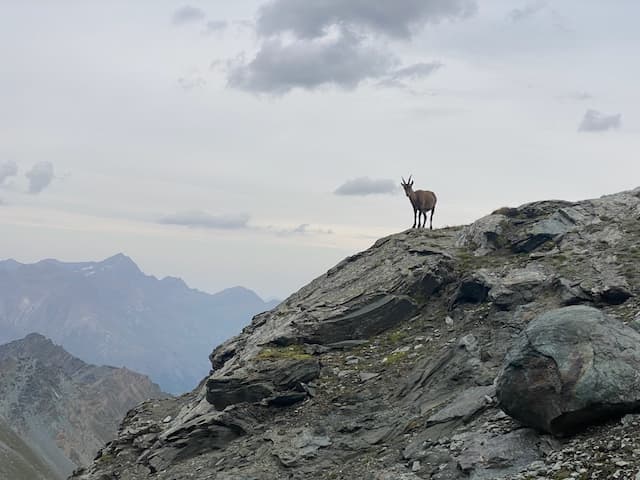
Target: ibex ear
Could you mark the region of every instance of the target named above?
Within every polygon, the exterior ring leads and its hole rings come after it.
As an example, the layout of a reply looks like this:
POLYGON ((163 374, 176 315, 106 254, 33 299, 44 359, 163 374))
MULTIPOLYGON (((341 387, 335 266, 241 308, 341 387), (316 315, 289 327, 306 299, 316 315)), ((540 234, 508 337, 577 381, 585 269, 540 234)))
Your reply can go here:
POLYGON ((406 182, 403 177, 401 177, 401 181, 402 185, 406 184, 406 182))

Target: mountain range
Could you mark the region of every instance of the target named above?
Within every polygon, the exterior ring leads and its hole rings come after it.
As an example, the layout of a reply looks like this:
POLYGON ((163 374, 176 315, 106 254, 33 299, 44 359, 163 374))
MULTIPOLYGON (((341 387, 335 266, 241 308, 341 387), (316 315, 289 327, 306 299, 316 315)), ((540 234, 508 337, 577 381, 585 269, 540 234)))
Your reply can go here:
POLYGON ((91 461, 102 444, 115 438, 119 422, 128 410, 140 402, 152 398, 162 398, 167 396, 147 377, 127 369, 90 365, 72 356, 61 347, 39 334, 29 334, 25 338, 0 346, 0 478, 13 480, 62 479, 70 475, 73 469, 91 461))
POLYGON ((13 260, 0 261, 0 344, 17 339, 33 332, 38 332, 58 343, 75 356, 91 364, 123 366, 148 375, 168 393, 181 393, 194 387, 209 370, 207 356, 211 348, 240 331, 255 314, 271 309, 278 301, 265 302, 251 290, 236 286, 213 295, 190 288, 180 279, 174 277, 158 278, 144 274, 130 258, 122 253, 98 262, 67 263, 50 259, 31 264, 23 264, 13 260))

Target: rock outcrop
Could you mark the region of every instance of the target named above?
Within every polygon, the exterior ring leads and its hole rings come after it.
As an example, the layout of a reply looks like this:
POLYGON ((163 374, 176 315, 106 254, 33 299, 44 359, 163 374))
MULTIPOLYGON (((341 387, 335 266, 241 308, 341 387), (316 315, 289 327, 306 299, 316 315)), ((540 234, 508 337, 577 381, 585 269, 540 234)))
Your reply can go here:
POLYGON ((410 230, 379 240, 369 250, 348 258, 267 313, 258 315, 241 334, 218 347, 211 355, 212 373, 190 394, 174 400, 141 404, 124 419, 118 438, 102 449, 99 459, 74 475, 77 480, 104 480, 117 473, 119 480, 180 480, 192 478, 219 480, 274 479, 526 479, 546 475, 550 478, 635 478, 637 467, 629 461, 640 451, 640 439, 631 421, 621 424, 607 413, 605 425, 590 427, 591 418, 577 417, 571 426, 586 428, 580 435, 592 435, 585 445, 602 446, 621 436, 630 439, 616 453, 597 455, 601 462, 594 466, 583 460, 594 453, 581 450, 571 438, 558 438, 524 424, 500 410, 495 387, 503 396, 505 383, 495 383, 507 355, 535 317, 568 305, 598 309, 603 327, 633 322, 640 308, 640 189, 581 202, 548 201, 503 209, 469 226, 433 230, 410 230))

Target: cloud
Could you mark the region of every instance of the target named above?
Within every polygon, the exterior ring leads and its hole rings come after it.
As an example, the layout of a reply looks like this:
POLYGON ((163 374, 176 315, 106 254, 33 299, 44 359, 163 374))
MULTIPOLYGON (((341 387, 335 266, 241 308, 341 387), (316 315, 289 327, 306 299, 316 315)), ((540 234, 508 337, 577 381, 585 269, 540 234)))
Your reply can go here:
POLYGON ((437 23, 447 19, 466 18, 477 11, 476 0, 364 0, 273 0, 259 9, 256 30, 262 38, 257 54, 247 59, 243 54, 228 64, 227 86, 255 93, 283 95, 297 88, 309 90, 330 85, 345 89, 354 89, 366 80, 376 80, 380 86, 405 87, 404 81, 412 81, 428 76, 443 65, 438 62, 421 62, 403 67, 399 58, 388 50, 387 42, 377 37, 409 39, 428 23, 437 23))
POLYGON ((576 92, 572 92, 567 94, 560 98, 565 98, 569 100, 582 101, 591 100, 595 97, 594 96, 588 92, 584 91, 580 91, 576 92))
POLYGON ((199 22, 204 20, 206 16, 205 12, 198 8, 186 5, 179 8, 173 13, 172 18, 172 23, 175 25, 181 25, 191 23, 199 22))
POLYGON ((621 125, 621 114, 616 114, 608 115, 591 109, 587 110, 578 128, 578 131, 585 132, 600 132, 619 128, 621 125))
POLYGON ((15 161, 6 161, 0 165, 0 186, 9 178, 17 175, 18 171, 18 167, 15 161))
POLYGON ((310 224, 300 224, 300 225, 291 230, 290 233, 303 235, 310 234, 325 234, 329 235, 335 233, 330 229, 324 229, 312 227, 310 224))
POLYGON ((349 180, 337 188, 333 193, 337 195, 343 195, 362 196, 374 194, 394 194, 399 191, 399 187, 393 180, 385 179, 371 179, 367 177, 360 177, 355 179, 349 180))
POLYGON ((439 62, 423 63, 418 63, 405 67, 399 69, 394 72, 393 71, 392 80, 417 79, 430 75, 444 65, 439 62))
POLYGON ((218 32, 224 30, 228 27, 228 22, 221 20, 211 20, 206 23, 204 33, 213 33, 218 32))
POLYGON ((34 165, 25 175, 29 182, 28 192, 32 194, 37 194, 41 192, 50 185, 54 177, 54 168, 52 162, 44 161, 34 165))
POLYGON ((315 227, 309 224, 301 224, 297 226, 292 228, 285 228, 272 226, 262 227, 256 228, 265 232, 274 234, 280 236, 302 236, 311 234, 330 235, 334 233, 332 229, 326 229, 315 227))
POLYGON ((420 62, 405 67, 399 68, 393 71, 385 78, 380 82, 380 86, 407 88, 405 81, 406 80, 412 81, 419 80, 432 74, 436 71, 444 66, 441 62, 432 62, 428 63, 424 62, 420 62))
POLYGON ((290 43, 285 43, 279 38, 269 39, 264 42, 254 59, 248 62, 241 60, 231 65, 228 78, 228 86, 258 93, 285 94, 295 88, 311 90, 324 85, 334 85, 347 89, 356 88, 364 79, 379 78, 389 73, 399 62, 390 52, 367 45, 353 35, 344 33, 336 37, 319 39, 305 39, 290 43))
POLYGON ((207 82, 204 77, 194 74, 195 75, 180 77, 178 80, 178 84, 183 90, 188 91, 198 90, 204 88, 207 82))
POLYGON ((517 22, 525 20, 535 15, 539 12, 547 7, 547 2, 544 0, 538 0, 529 3, 520 8, 513 9, 509 13, 509 17, 513 22, 517 22))
POLYGON ((315 38, 324 36, 329 28, 336 25, 351 28, 362 29, 396 38, 409 38, 428 23, 438 23, 445 20, 452 20, 469 17, 477 11, 477 0, 304 0, 273 0, 259 9, 257 25, 259 34, 268 36, 284 32, 291 32, 301 38, 315 38))
POLYGON ((203 228, 229 230, 246 229, 250 216, 244 213, 227 215, 212 215, 200 210, 180 212, 175 214, 166 216, 159 219, 157 223, 171 225, 177 225, 195 228, 203 228))

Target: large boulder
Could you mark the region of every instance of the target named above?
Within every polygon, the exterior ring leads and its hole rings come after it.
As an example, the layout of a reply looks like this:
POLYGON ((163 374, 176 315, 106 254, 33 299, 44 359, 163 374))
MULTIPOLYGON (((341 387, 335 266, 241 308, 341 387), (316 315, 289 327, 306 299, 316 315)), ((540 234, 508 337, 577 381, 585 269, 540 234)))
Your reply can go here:
POLYGON ((497 398, 502 409, 511 416, 528 425, 554 434, 564 434, 578 430, 594 422, 610 417, 640 410, 640 333, 607 316, 597 309, 583 306, 571 306, 549 311, 535 318, 522 334, 507 356, 497 382, 497 398))

